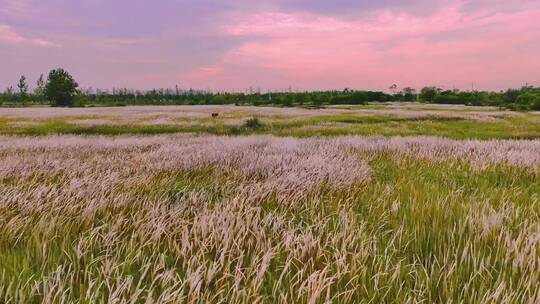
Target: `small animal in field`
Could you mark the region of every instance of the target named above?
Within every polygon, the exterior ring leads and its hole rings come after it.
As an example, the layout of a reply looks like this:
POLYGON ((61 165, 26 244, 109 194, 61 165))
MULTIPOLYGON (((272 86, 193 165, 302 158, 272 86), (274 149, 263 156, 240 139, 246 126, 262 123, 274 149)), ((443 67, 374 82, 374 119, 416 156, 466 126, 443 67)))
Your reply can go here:
POLYGON ((212 117, 215 118, 217 118, 219 115, 219 113, 212 113, 212 117))

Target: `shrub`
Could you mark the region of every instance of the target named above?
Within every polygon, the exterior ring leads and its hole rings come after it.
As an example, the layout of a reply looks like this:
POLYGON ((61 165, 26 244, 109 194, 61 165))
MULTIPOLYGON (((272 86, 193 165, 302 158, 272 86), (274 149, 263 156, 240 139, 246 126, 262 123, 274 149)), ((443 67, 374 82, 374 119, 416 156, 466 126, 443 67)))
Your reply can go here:
POLYGON ((258 118, 250 118, 244 123, 244 127, 250 129, 257 129, 261 127, 262 127, 262 123, 260 122, 258 118))

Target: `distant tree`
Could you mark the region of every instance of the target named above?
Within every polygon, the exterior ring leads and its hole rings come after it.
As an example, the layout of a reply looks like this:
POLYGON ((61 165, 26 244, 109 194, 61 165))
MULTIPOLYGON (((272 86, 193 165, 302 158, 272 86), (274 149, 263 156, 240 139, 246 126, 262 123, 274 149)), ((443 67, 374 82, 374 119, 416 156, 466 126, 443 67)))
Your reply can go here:
POLYGON ((320 107, 323 103, 324 101, 323 96, 317 94, 313 94, 312 101, 315 106, 320 107))
POLYGON ((394 84, 389 87, 389 88, 394 95, 395 95, 398 88, 397 84, 394 84))
POLYGON ((301 105, 309 103, 311 101, 310 96, 306 93, 298 93, 300 94, 296 94, 296 102, 301 105))
POLYGON ((531 90, 527 90, 529 91, 526 91, 517 98, 516 104, 522 108, 523 109, 540 110, 540 94, 535 93, 531 90))
POLYGON ((441 104, 463 104, 463 102, 459 96, 453 91, 451 91, 447 90, 447 91, 440 92, 440 94, 436 94, 436 95, 433 100, 434 103, 441 104))
POLYGON ((55 69, 57 70, 52 70, 49 74, 47 82, 44 89, 44 93, 47 99, 55 106, 65 107, 66 106, 72 106, 77 92, 78 85, 70 74, 66 71, 62 69, 55 69))
POLYGON ((368 103, 369 96, 364 92, 360 91, 356 91, 350 95, 350 102, 353 104, 364 105, 368 103))
POLYGON ((532 100, 530 104, 531 110, 538 111, 540 111, 540 95, 536 95, 536 97, 532 100))
POLYGON ((284 94, 282 98, 282 102, 283 106, 288 107, 292 107, 293 105, 293 97, 292 93, 286 93, 288 94, 284 94))
POLYGON ((4 92, 0 92, 0 104, 2 104, 5 102, 13 102, 13 93, 14 91, 12 86, 10 86, 6 88, 4 92))
POLYGON ((526 92, 522 94, 516 99, 516 103, 521 104, 529 104, 533 102, 536 99, 537 95, 533 93, 527 92, 526 92))
POLYGON ((403 99, 406 101, 414 101, 416 98, 416 91, 415 89, 410 87, 407 87, 403 89, 403 99))
POLYGON ((425 101, 429 102, 433 102, 435 98, 441 91, 441 89, 436 87, 423 87, 420 93, 420 98, 425 101))
POLYGON ((223 95, 215 95, 209 100, 209 104, 218 105, 222 105, 227 104, 227 100, 225 96, 223 95))
POLYGON ((503 98, 505 103, 516 103, 517 100, 521 93, 520 90, 514 89, 508 89, 504 94, 503 98))
POLYGON ((21 99, 25 99, 27 95, 28 91, 28 85, 26 81, 26 77, 23 75, 22 75, 19 80, 17 87, 19 91, 19 96, 21 99))
POLYGON ((45 83, 44 76, 42 73, 36 82, 36 88, 34 92, 38 95, 42 95, 44 91, 45 83))

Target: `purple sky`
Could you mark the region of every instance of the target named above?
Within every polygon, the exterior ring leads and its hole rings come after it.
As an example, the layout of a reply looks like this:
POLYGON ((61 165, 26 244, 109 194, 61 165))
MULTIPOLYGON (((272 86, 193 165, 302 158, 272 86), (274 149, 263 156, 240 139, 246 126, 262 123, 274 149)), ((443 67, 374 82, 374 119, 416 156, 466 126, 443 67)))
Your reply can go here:
POLYGON ((386 89, 395 82, 399 87, 436 85, 446 88, 470 88, 473 81, 478 89, 494 90, 519 86, 528 83, 540 86, 540 1, 494 0, 461 1, 395 0, 366 1, 340 0, 152 0, 0 0, 0 90, 16 83, 21 74, 25 74, 33 84, 39 75, 55 67, 63 67, 70 71, 83 87, 110 88, 114 87, 145 88, 182 86, 213 90, 254 88, 269 89, 297 88, 302 89, 340 89, 346 87, 362 89, 386 89))

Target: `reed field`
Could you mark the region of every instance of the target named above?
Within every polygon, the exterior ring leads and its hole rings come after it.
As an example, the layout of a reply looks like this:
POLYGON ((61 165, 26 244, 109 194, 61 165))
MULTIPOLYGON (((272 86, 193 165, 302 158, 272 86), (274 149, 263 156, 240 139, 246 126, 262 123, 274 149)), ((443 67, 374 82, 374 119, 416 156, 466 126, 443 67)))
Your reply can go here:
POLYGON ((491 303, 540 303, 540 114, 504 111, 495 108, 387 103, 378 105, 330 107, 323 109, 217 106, 164 106, 101 108, 0 108, 0 303, 491 303))

